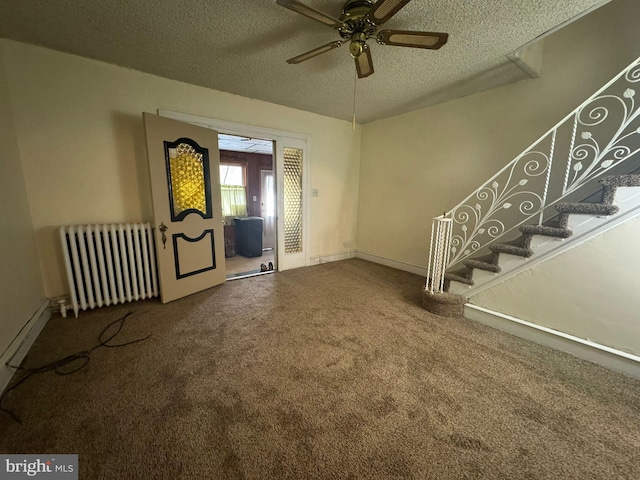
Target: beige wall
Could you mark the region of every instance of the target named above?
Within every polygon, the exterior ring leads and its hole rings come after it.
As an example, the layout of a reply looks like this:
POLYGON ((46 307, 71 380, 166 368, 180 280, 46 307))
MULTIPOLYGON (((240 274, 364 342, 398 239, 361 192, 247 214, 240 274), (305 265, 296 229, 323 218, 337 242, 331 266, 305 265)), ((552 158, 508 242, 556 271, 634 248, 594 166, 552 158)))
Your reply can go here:
POLYGON ((540 325, 564 332, 640 356, 640 298, 638 294, 638 281, 637 268, 640 264, 640 252, 637 247, 640 236, 640 217, 636 218, 586 242, 548 261, 523 272, 471 298, 471 303, 540 325))
POLYGON ((45 299, 40 272, 38 257, 20 159, 20 155, 14 129, 11 106, 5 79, 5 72, 1 61, 4 46, 0 44, 0 163, 2 170, 0 177, 0 267, 2 271, 0 278, 0 357, 26 323, 37 311, 45 299))
POLYGON ((545 39, 542 78, 523 81, 398 116, 363 125, 358 226, 358 250, 385 258, 424 267, 428 259, 429 230, 432 218, 452 208, 637 57, 640 53, 640 38, 637 34, 637 20, 640 16, 640 4, 635 0, 614 0, 609 4, 545 39))
POLYGON ((311 200, 310 252, 312 256, 355 250, 360 149, 360 129, 353 133, 350 123, 310 113, 165 79, 112 65, 29 45, 4 40, 4 57, 10 94, 14 108, 15 128, 21 153, 26 187, 31 206, 47 297, 66 292, 59 242, 54 229, 61 224, 141 221, 151 219, 149 187, 141 112, 163 109, 311 135, 311 186, 320 190, 320 196, 311 200))

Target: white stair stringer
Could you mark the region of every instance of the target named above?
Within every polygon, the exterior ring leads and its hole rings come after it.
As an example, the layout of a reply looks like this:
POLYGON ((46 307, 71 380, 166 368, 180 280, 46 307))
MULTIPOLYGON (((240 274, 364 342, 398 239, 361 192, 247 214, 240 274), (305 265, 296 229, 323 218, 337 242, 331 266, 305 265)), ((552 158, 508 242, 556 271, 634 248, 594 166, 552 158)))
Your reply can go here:
POLYGON ((568 226, 574 233, 568 238, 562 239, 541 235, 532 235, 531 246, 534 252, 532 256, 528 258, 508 254, 500 253, 498 264, 501 269, 501 273, 494 273, 477 269, 473 270, 473 279, 474 285, 470 286, 454 281, 450 283, 449 291, 469 298, 533 266, 548 260, 612 228, 640 215, 640 187, 635 186, 631 187, 617 187, 614 202, 620 209, 616 214, 609 216, 599 216, 588 214, 570 214, 568 226))

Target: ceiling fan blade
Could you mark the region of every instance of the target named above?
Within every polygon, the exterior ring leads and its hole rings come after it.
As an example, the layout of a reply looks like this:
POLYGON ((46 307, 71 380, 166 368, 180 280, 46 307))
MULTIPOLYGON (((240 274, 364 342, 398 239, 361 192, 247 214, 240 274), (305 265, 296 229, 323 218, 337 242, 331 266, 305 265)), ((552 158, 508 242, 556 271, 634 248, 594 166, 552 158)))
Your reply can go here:
POLYGON ((324 13, 306 5, 296 0, 277 0, 277 4, 288 9, 331 27, 336 28, 346 27, 345 23, 324 13))
POLYGON ((292 64, 297 64, 316 56, 341 46, 344 43, 340 41, 336 41, 329 43, 287 60, 287 63, 292 64))
POLYGON ((370 50, 368 46, 365 44, 361 54, 355 58, 356 70, 357 70, 358 78, 365 78, 374 73, 374 70, 370 50))
POLYGON ((370 20, 376 25, 380 25, 386 22, 408 3, 411 0, 378 0, 371 8, 367 15, 370 20))
POLYGON ((384 45, 402 46, 409 47, 431 49, 438 49, 444 45, 448 39, 448 33, 408 31, 396 30, 381 30, 377 36, 377 40, 384 45))

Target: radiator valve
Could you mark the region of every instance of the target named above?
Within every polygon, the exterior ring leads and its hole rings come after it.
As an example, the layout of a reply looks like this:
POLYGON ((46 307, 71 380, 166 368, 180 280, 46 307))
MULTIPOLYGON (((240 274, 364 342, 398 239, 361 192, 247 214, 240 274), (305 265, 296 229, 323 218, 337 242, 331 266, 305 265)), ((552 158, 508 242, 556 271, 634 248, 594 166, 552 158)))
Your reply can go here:
POLYGON ((58 310, 63 318, 66 318, 69 307, 68 302, 69 304, 69 300, 66 296, 54 297, 50 302, 50 308, 54 311, 58 310))

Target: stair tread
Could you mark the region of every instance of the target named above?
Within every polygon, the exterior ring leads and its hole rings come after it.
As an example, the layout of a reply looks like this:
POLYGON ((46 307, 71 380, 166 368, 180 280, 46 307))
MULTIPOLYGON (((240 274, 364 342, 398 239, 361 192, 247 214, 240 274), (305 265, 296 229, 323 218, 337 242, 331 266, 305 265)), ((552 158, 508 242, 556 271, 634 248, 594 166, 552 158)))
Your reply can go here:
POLYGON ((520 246, 508 243, 498 243, 491 246, 490 250, 496 253, 501 253, 514 255, 524 257, 531 257, 534 253, 533 249, 527 248, 520 246))
POLYGON ((520 232, 527 234, 531 234, 542 235, 559 238, 567 238, 572 235, 572 230, 568 228, 551 227, 543 225, 525 225, 520 227, 520 232))
POLYGON ((467 260, 463 262, 464 265, 471 268, 476 268, 482 270, 498 273, 501 271, 501 267, 499 265, 492 263, 480 260, 481 259, 470 259, 472 260, 467 260))
POLYGON ((558 203, 555 207, 558 212, 563 213, 602 215, 612 215, 618 212, 619 208, 615 205, 603 203, 589 203, 584 202, 580 203, 558 203))
POLYGON ((604 186, 629 187, 636 186, 640 186, 640 174, 626 174, 624 175, 616 175, 606 176, 600 179, 600 183, 604 186))

